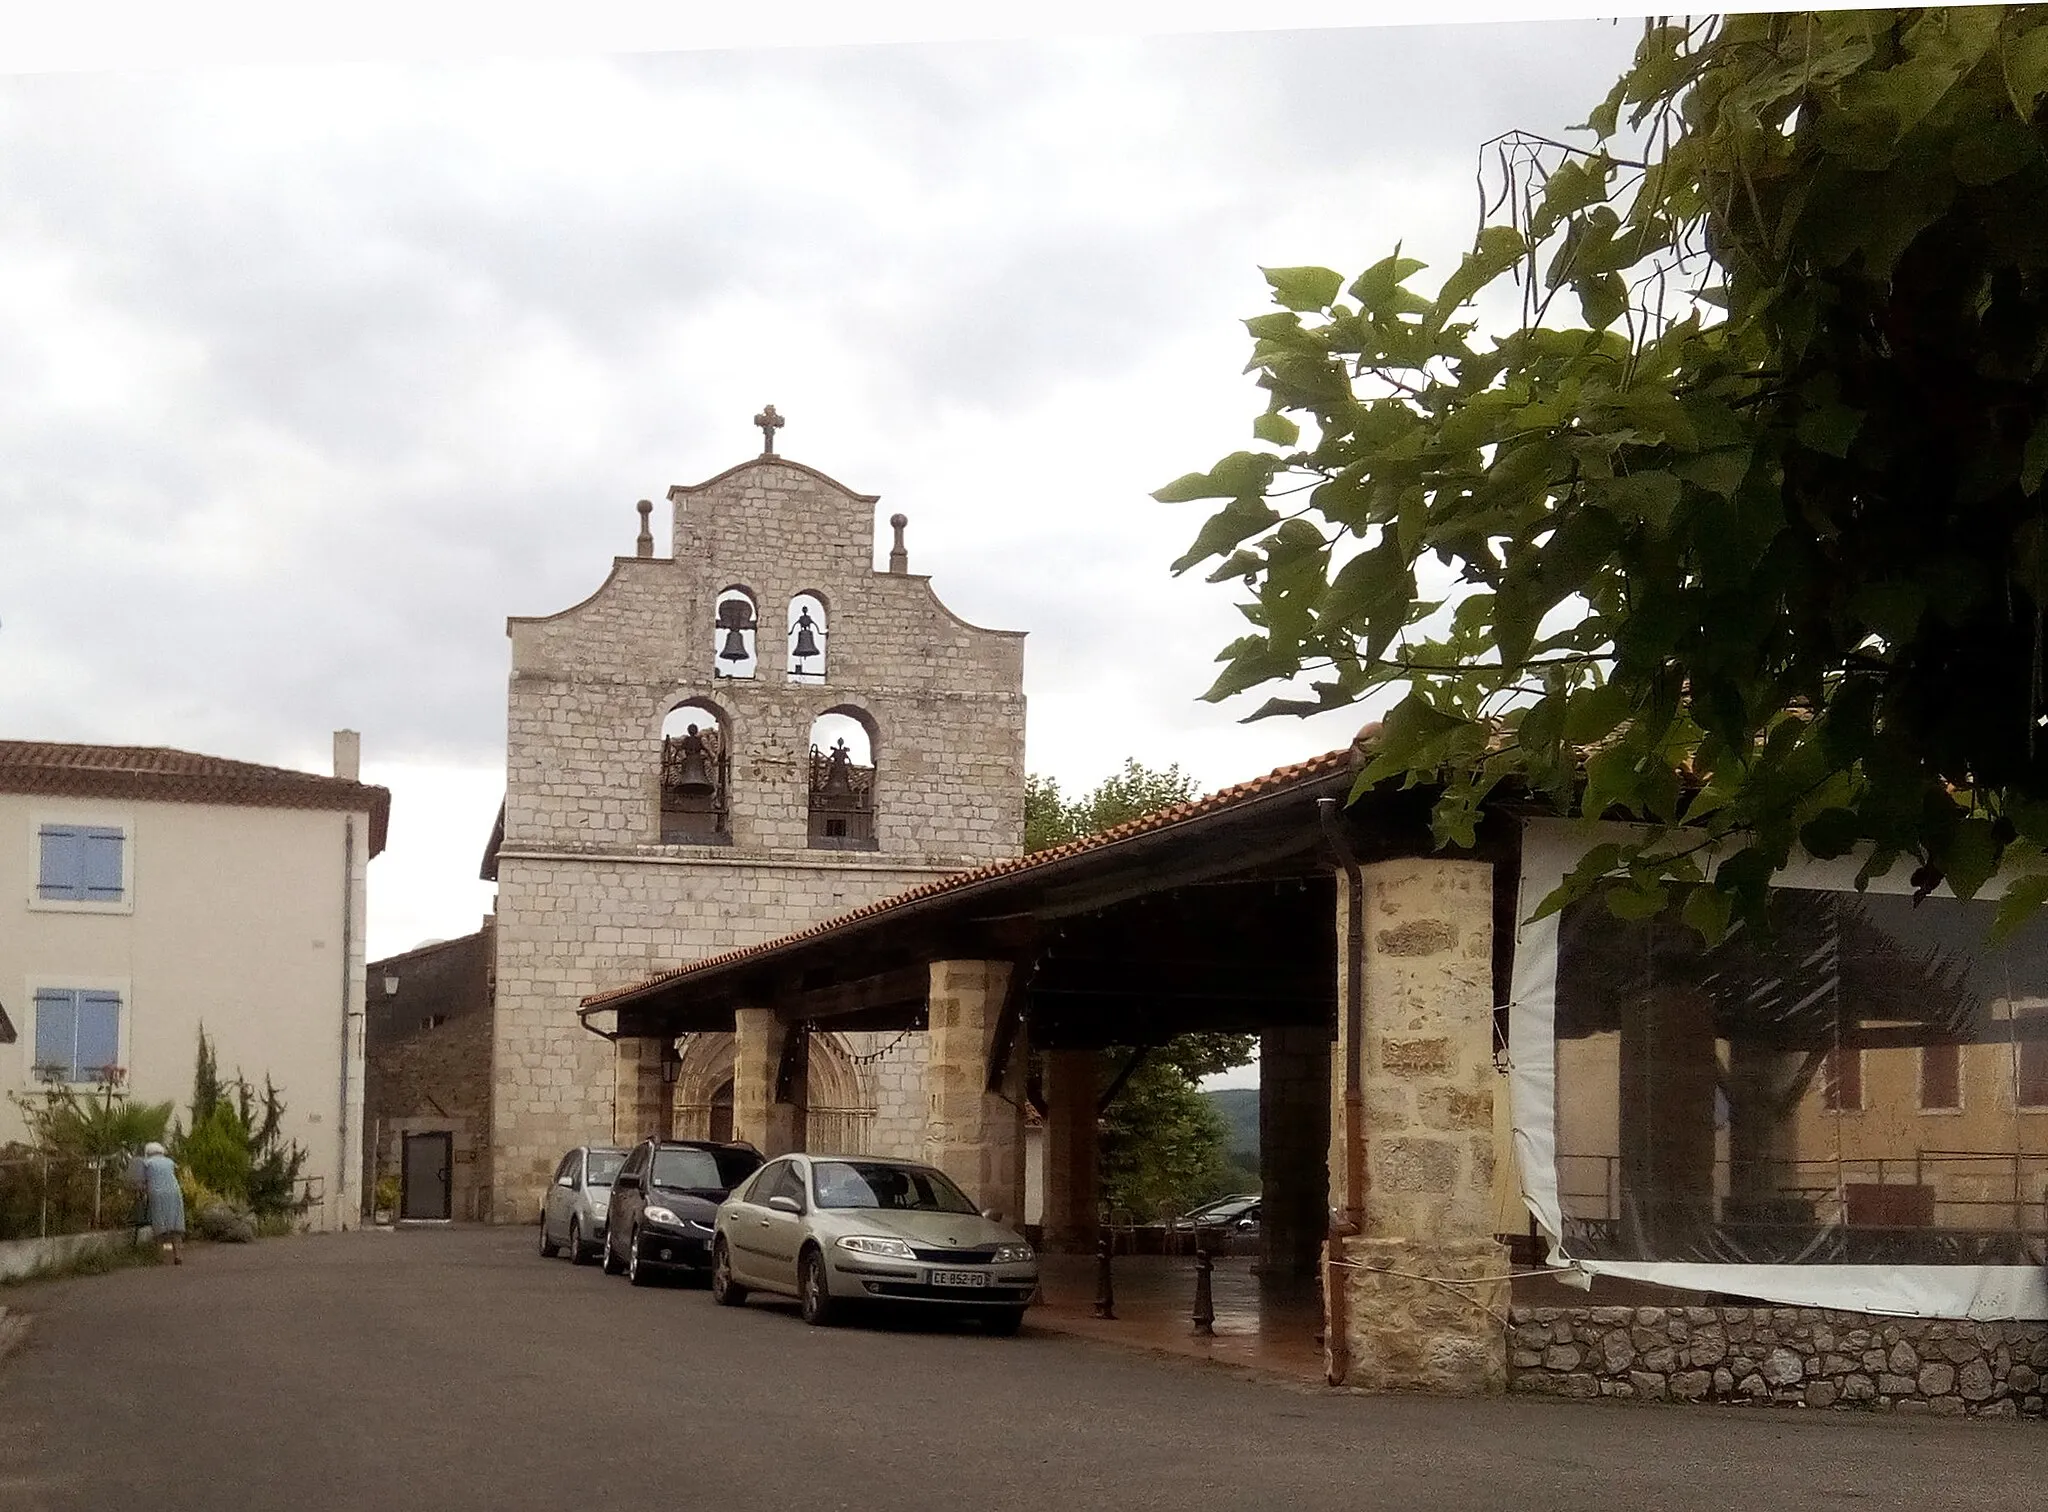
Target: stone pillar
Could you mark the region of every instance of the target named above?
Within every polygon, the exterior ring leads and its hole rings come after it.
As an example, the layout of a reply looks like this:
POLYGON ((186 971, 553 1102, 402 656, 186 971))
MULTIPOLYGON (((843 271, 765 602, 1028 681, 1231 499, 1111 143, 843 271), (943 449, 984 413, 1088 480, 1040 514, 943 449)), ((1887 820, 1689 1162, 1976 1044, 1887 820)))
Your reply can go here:
POLYGON ((1326 1028, 1296 1028, 1269 1030, 1260 1036, 1259 1132, 1261 1184, 1260 1271, 1262 1285, 1275 1290, 1305 1289, 1316 1284, 1319 1254, 1329 1226, 1326 1206, 1330 1180, 1326 1167, 1330 1130, 1330 1038, 1326 1028))
POLYGON ((1094 1253, 1098 1229, 1098 1053, 1091 1050, 1049 1051, 1045 1065, 1046 1100, 1043 1229, 1042 1247, 1051 1253, 1094 1253))
MULTIPOLYGON (((1419 858, 1364 867, 1363 1137, 1367 1183, 1362 1233, 1338 1245, 1341 1283, 1326 1341, 1343 1384, 1369 1389, 1477 1393, 1505 1390, 1507 1362, 1502 1324, 1509 1302, 1507 1251, 1493 1236, 1492 1182, 1495 1169, 1491 867, 1484 863, 1419 858)), ((1347 909, 1342 875, 1338 889, 1339 1037, 1331 1073, 1341 1119, 1347 909)), ((1333 1206, 1343 1203, 1343 1166, 1332 1161, 1333 1206)))
POLYGON ((743 1008, 735 1011, 735 1037, 733 1138, 753 1145, 766 1158, 801 1149, 805 1117, 802 1077, 790 1091, 790 1100, 778 1101, 776 1092, 787 1028, 771 1008, 743 1008))
POLYGON ((931 963, 928 1003, 928 1056, 925 1073, 929 1109, 925 1139, 925 1158, 955 1180, 978 1206, 1000 1212, 1004 1222, 1021 1226, 1024 1214, 1024 1166, 1023 1111, 1027 1048, 1021 1026, 1016 1029, 999 1090, 987 1090, 988 1073, 1012 966, 1006 961, 936 961, 931 963))
POLYGON ((615 1040, 614 1141, 627 1147, 650 1136, 667 1137, 669 1130, 669 1105, 671 1088, 661 1077, 661 1040, 634 1037, 615 1040))

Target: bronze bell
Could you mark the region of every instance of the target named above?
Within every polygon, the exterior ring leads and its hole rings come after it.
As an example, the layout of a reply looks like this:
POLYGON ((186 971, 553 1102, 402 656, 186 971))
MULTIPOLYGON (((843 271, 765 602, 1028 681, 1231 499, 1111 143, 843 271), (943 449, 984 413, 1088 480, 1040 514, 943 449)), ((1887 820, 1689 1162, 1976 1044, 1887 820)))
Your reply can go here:
POLYGON ((827 767, 819 796, 822 803, 851 804, 854 796, 851 781, 851 754, 843 738, 838 740, 828 758, 827 767))
POLYGON ((796 638, 791 654, 792 661, 802 661, 819 656, 821 652, 814 633, 818 623, 810 616, 807 605, 801 609, 795 626, 796 638))
POLYGON ((742 599, 731 599, 718 606, 717 625, 726 631, 724 647, 719 654, 719 659, 737 662, 748 660, 750 655, 742 633, 755 629, 755 622, 751 604, 742 599))
POLYGON ((698 732, 698 726, 691 724, 680 742, 681 754, 672 791, 678 796, 696 798, 709 797, 715 793, 717 786, 707 745, 698 732))

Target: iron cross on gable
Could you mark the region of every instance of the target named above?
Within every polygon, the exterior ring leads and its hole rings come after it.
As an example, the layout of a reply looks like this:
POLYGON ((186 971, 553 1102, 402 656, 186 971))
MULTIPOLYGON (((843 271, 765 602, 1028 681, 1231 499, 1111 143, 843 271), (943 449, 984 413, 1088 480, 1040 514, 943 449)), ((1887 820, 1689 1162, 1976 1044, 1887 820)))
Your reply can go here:
POLYGON ((785 418, 778 414, 774 405, 769 403, 754 419, 754 424, 763 431, 763 456, 774 455, 774 432, 786 424, 785 418))

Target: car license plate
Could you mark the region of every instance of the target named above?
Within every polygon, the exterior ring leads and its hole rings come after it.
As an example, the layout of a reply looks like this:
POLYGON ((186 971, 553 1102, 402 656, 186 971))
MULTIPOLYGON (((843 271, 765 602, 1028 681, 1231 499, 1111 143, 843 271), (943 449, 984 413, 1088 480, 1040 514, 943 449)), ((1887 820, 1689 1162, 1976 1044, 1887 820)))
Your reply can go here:
POLYGON ((975 1288, 985 1288, 988 1284, 987 1272, 948 1270, 934 1270, 931 1274, 931 1284, 935 1286, 945 1286, 975 1288))

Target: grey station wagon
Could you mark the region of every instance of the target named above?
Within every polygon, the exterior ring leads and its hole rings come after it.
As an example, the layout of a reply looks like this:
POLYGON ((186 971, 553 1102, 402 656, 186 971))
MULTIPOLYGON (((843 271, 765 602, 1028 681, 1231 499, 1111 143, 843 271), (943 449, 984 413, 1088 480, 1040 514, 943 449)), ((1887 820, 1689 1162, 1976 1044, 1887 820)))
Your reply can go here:
POLYGON ((597 1257, 605 1237, 613 1179, 627 1157, 624 1149, 584 1145, 568 1152, 559 1163, 543 1201, 538 1249, 543 1257, 553 1257, 566 1249, 573 1263, 584 1264, 597 1257))

